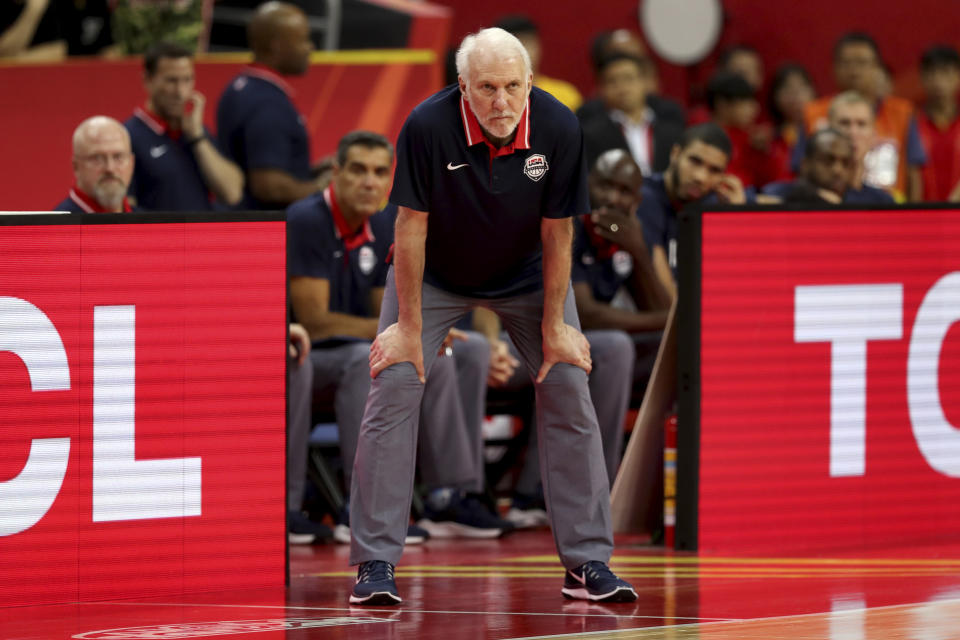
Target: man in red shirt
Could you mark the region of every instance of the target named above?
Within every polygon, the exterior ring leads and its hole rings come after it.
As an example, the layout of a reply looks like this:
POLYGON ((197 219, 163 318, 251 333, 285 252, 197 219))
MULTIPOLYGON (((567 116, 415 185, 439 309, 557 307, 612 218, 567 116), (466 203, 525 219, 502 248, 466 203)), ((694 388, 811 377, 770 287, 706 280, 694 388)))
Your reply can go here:
POLYGON ((921 78, 927 101, 917 112, 917 122, 921 140, 929 160, 923 171, 924 194, 927 201, 960 201, 960 106, 957 101, 960 88, 960 53, 953 47, 938 45, 925 50, 920 62, 921 78))

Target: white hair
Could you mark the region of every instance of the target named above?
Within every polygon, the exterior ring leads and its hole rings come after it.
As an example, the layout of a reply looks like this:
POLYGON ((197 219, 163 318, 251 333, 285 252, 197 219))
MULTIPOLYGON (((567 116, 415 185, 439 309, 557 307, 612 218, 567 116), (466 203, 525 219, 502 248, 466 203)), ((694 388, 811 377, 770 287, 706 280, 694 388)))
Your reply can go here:
POLYGON ((529 54, 521 42, 512 34, 502 29, 494 27, 480 30, 476 33, 467 35, 463 40, 456 54, 456 66, 457 72, 465 81, 469 80, 471 59, 476 51, 495 51, 506 57, 511 53, 518 55, 523 61, 525 78, 530 76, 532 68, 529 54))

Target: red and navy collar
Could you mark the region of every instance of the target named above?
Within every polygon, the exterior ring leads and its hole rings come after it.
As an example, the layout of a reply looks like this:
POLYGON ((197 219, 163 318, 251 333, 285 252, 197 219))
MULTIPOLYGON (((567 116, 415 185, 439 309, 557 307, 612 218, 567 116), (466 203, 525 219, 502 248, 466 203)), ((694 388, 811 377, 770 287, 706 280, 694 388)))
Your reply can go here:
MULTIPOLYGON (((69 190, 69 198, 86 213, 109 213, 95 199, 84 192, 75 185, 69 190)), ((122 202, 122 208, 123 212, 128 213, 132 211, 128 200, 125 196, 122 202)))
POLYGON ((350 228, 337 202, 333 182, 323 191, 323 196, 331 212, 334 223, 334 228, 337 238, 342 240, 346 249, 351 251, 365 244, 373 242, 375 238, 369 223, 369 219, 365 219, 362 226, 355 231, 350 228))
POLYGON ((164 135, 176 141, 181 137, 181 129, 172 129, 170 123, 157 114, 152 111, 146 106, 142 107, 136 107, 134 111, 134 116, 138 118, 158 135, 164 135))
POLYGON ((596 230, 596 225, 592 219, 592 214, 584 214, 581 219, 590 242, 596 251, 597 258, 603 260, 609 260, 615 253, 621 249, 619 245, 601 236, 596 230))
POLYGON ((244 69, 243 73, 248 76, 258 78, 268 82, 274 85, 282 91, 289 97, 293 96, 295 92, 291 85, 284 80, 279 74, 269 67, 260 63, 252 63, 244 69))
POLYGON ((491 156, 495 157, 512 154, 516 149, 530 149, 529 96, 528 97, 513 140, 499 149, 488 140, 484 134, 479 122, 462 94, 460 100, 460 108, 465 135, 468 147, 485 142, 491 151, 491 156))

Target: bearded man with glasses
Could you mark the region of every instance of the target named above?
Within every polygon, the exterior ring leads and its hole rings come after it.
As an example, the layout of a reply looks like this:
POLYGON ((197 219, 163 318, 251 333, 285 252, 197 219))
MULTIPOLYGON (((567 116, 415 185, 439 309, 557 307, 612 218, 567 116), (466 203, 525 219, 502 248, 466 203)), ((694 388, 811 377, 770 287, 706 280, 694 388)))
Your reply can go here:
POLYGON ((66 199, 56 206, 54 210, 75 213, 110 213, 129 212, 133 210, 127 199, 127 191, 133 174, 134 162, 129 134, 119 121, 105 116, 94 116, 85 120, 78 126, 73 135, 73 166, 75 182, 66 199))

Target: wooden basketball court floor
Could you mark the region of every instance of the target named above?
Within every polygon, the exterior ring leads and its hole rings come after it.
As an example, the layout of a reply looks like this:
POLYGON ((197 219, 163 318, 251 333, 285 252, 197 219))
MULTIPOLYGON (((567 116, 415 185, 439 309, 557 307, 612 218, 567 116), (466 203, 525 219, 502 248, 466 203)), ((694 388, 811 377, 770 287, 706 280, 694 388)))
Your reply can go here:
POLYGON ((408 547, 396 575, 404 603, 394 608, 361 608, 348 606, 347 598, 355 573, 347 564, 348 548, 341 546, 291 547, 291 583, 289 589, 199 594, 185 596, 0 609, 0 640, 221 638, 258 640, 332 638, 369 639, 528 639, 532 638, 756 640, 960 640, 960 544, 841 554, 809 558, 713 557, 664 551, 636 537, 620 536, 611 566, 636 586, 640 599, 630 604, 597 604, 565 600, 560 593, 562 576, 549 531, 520 531, 495 541, 432 540, 420 547, 408 547))

